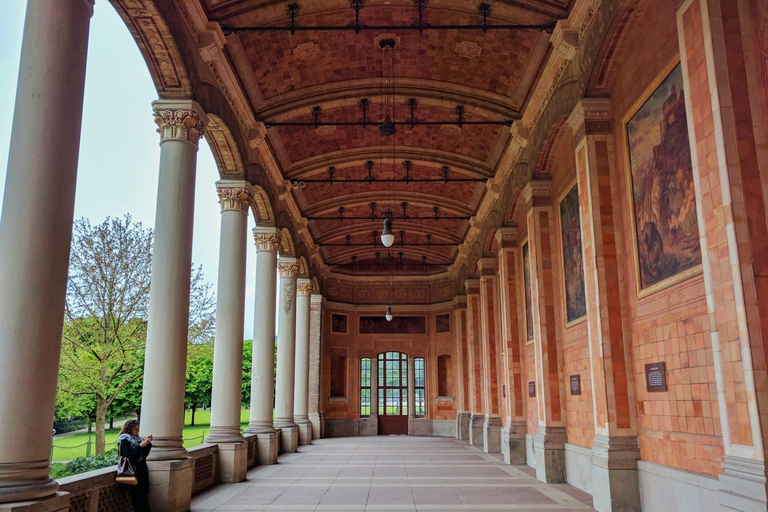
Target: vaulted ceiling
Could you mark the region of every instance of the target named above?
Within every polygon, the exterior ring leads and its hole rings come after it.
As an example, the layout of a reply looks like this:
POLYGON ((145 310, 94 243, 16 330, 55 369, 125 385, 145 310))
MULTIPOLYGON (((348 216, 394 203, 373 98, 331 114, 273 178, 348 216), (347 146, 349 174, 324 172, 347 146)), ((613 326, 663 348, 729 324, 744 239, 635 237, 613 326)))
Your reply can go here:
MULTIPOLYGON (((412 97, 419 103, 414 116, 421 121, 456 120, 456 106, 464 106, 464 121, 503 121, 518 118, 526 104, 550 49, 550 34, 544 30, 448 30, 407 30, 323 31, 232 31, 227 38, 229 58, 250 101, 255 119, 266 123, 266 141, 283 176, 293 184, 290 191, 324 262, 333 271, 352 274, 439 273, 452 264, 488 189, 483 179, 494 177, 510 137, 509 124, 397 126, 397 133, 389 139, 380 135, 377 125, 384 117, 382 89, 383 51, 378 43, 385 38, 394 39, 395 119, 402 122, 411 115, 404 102, 412 97), (353 123, 364 117, 359 102, 364 98, 371 102, 366 114, 371 126, 276 126, 272 124, 313 122, 312 108, 320 107, 319 121, 326 123, 353 123), (382 215, 391 210, 396 241, 391 249, 384 248, 373 233, 382 231, 382 215), (375 182, 406 177, 404 161, 411 162, 409 177, 435 181, 375 182), (450 179, 481 179, 473 181, 442 181, 447 166, 450 179), (329 167, 334 167, 333 183, 322 182, 329 179, 329 167)), ((268 0, 203 0, 208 19, 226 27, 286 26, 289 20, 286 10, 288 2, 268 0)), ((550 24, 568 15, 571 0, 508 0, 491 2, 493 24, 550 24)), ((296 20, 300 27, 347 25, 356 18, 350 0, 304 0, 296 20)), ((419 16, 413 0, 368 0, 358 14, 366 26, 409 25, 419 16)), ((425 21, 434 25, 479 24, 478 3, 472 0, 430 0, 424 12, 425 21)))

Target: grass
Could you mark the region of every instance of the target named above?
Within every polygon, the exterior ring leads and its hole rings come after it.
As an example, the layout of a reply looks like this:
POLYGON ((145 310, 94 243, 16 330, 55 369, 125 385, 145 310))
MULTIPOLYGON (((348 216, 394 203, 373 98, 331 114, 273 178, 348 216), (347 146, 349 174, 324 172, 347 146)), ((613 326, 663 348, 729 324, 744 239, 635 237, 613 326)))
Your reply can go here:
MULTIPOLYGON (((66 437, 54 439, 53 445, 52 461, 68 461, 87 454, 87 447, 89 436, 91 444, 91 454, 95 454, 95 433, 88 434, 84 433, 66 437)), ((195 426, 190 426, 191 420, 191 411, 185 411, 185 427, 183 431, 184 447, 189 448, 202 444, 204 437, 208 433, 210 422, 210 410, 198 410, 195 415, 195 426)), ((120 427, 106 430, 105 442, 107 451, 115 446, 120 427)), ((241 426, 247 426, 249 415, 249 410, 241 410, 241 426)), ((142 431, 142 435, 148 435, 152 432, 142 431)))

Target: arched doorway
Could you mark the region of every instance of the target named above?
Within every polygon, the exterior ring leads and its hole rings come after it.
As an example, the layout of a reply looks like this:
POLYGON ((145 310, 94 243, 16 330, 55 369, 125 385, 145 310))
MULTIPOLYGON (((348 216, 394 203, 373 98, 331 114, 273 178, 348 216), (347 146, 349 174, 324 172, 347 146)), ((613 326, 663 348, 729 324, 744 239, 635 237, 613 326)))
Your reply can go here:
POLYGON ((408 435, 408 359, 406 353, 396 352, 384 352, 378 355, 378 435, 408 435))

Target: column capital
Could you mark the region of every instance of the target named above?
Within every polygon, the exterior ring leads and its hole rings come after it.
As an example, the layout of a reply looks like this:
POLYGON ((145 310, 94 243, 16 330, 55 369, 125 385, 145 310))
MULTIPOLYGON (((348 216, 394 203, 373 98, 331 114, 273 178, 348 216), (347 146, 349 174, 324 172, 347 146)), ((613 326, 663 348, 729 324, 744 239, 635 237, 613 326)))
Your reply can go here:
POLYGON ((297 281, 297 295, 302 296, 311 296, 313 289, 312 281, 308 278, 299 278, 297 281))
POLYGON ((550 41, 558 55, 564 59, 570 61, 576 57, 578 51, 579 37, 578 31, 566 20, 559 20, 556 25, 551 37, 550 41))
POLYGON ((274 227, 257 227, 253 229, 254 240, 257 248, 257 252, 277 252, 280 247, 280 232, 274 227))
POLYGON ((480 280, 477 278, 468 278, 465 282, 466 291, 467 295, 474 294, 479 294, 480 290, 480 280))
POLYGON ((611 100, 608 98, 581 98, 567 120, 572 131, 575 143, 578 144, 586 135, 593 134, 611 134, 611 100))
POLYGON ((219 201, 222 212, 227 211, 239 211, 247 213, 253 198, 253 190, 250 184, 245 181, 225 180, 221 180, 216 182, 217 193, 219 197, 219 201))
POLYGON ((526 204, 529 210, 536 207, 548 207, 552 205, 552 184, 551 180, 532 179, 524 188, 522 194, 526 204))
POLYGON ((517 247, 518 239, 518 230, 517 226, 506 226, 498 229, 496 235, 495 234, 497 244, 500 250, 505 249, 513 248, 517 247))
POLYGON ((208 119, 203 109, 197 102, 190 100, 157 100, 152 103, 155 119, 161 138, 161 143, 167 140, 179 140, 189 142, 197 146, 204 132, 208 119))
POLYGON ((277 265, 280 278, 298 278, 299 269, 298 260, 293 257, 279 257, 278 260, 278 265, 277 265))
POLYGON ((497 261, 495 257, 489 256, 479 258, 478 262, 478 266, 482 277, 495 276, 497 269, 497 261))

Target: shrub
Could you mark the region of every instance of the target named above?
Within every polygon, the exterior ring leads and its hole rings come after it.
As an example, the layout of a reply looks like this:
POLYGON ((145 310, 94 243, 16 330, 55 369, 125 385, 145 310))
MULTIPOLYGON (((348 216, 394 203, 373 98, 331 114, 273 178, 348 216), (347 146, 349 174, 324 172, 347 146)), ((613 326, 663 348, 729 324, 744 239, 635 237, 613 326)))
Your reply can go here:
POLYGON ((51 475, 54 479, 57 479, 111 466, 117 464, 118 460, 117 449, 113 449, 102 455, 95 455, 79 457, 65 464, 54 464, 52 468, 51 475))

